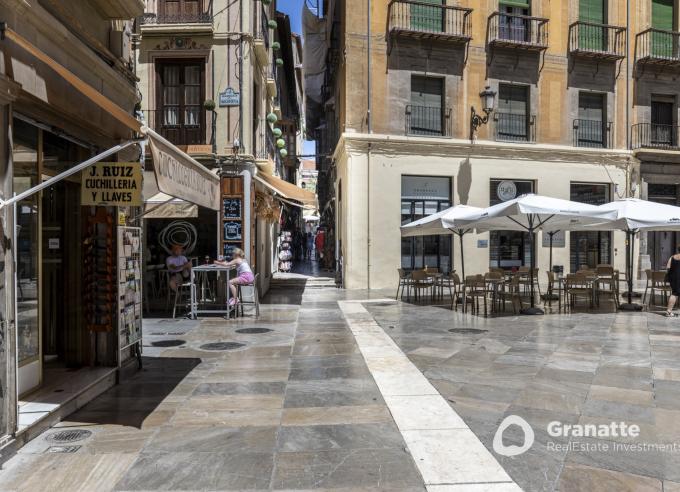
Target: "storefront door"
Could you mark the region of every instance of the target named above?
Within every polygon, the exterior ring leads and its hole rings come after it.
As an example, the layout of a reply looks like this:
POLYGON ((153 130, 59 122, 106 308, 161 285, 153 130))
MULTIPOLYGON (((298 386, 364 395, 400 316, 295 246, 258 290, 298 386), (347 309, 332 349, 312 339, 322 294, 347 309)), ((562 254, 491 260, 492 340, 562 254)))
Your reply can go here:
MULTIPOLYGON (((570 269, 572 273, 582 269, 595 268, 599 264, 611 264, 612 233, 608 231, 571 231, 570 236, 570 269)), ((601 205, 609 202, 611 196, 609 184, 587 183, 571 183, 570 200, 593 205, 601 205)))
MULTIPOLYGON (((490 249, 489 266, 511 270, 523 266, 531 265, 531 237, 529 233, 520 231, 501 231, 490 231, 490 249)), ((525 181, 493 179, 490 183, 490 205, 495 205, 534 191, 534 181, 525 181)))

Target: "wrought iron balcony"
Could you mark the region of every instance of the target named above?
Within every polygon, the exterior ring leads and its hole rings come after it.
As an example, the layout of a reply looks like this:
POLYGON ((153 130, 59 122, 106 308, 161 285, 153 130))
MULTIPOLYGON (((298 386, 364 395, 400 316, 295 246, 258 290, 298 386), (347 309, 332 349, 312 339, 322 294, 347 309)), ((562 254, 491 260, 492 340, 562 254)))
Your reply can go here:
POLYGON ((254 154, 256 159, 261 160, 276 159, 276 149, 274 136, 270 124, 263 118, 259 119, 257 135, 255 146, 255 150, 254 154))
POLYGON ((169 14, 145 13, 142 19, 142 25, 153 25, 176 24, 212 24, 213 18, 212 12, 204 12, 202 13, 191 13, 169 14))
POLYGON ((428 136, 451 137, 451 108, 434 107, 415 105, 407 105, 405 109, 405 120, 406 126, 405 130, 407 135, 419 135, 428 136))
POLYGON ((640 33, 636 36, 635 49, 635 57, 637 62, 650 63, 664 65, 669 65, 680 66, 680 32, 662 30, 650 28, 640 33))
POLYGON ((209 145, 211 142, 211 136, 208 131, 212 126, 212 112, 199 107, 192 108, 166 107, 165 109, 155 110, 143 110, 146 125, 174 144, 180 146, 188 146, 209 145))
POLYGON ((408 0, 391 0, 388 9, 388 29, 389 35, 396 35, 421 39, 438 39, 455 42, 465 43, 471 39, 471 15, 473 9, 408 0))
POLYGON ((599 120, 573 119, 573 145, 577 147, 600 148, 611 148, 611 133, 612 123, 599 120))
POLYGON ((495 130, 495 137, 497 141, 516 142, 535 142, 535 115, 526 115, 498 112, 494 112, 495 130))
POLYGON ((569 30, 569 51, 571 55, 591 57, 602 59, 616 60, 625 58, 626 28, 609 25, 579 21, 570 25, 569 30))
POLYGON ((631 126, 631 141, 633 149, 639 149, 644 148, 666 150, 680 150, 679 140, 680 126, 649 123, 639 123, 631 126))
POLYGON ((521 15, 494 12, 489 16, 488 37, 488 41, 490 45, 503 47, 516 48, 521 48, 536 51, 541 51, 547 49, 548 45, 548 19, 521 15))

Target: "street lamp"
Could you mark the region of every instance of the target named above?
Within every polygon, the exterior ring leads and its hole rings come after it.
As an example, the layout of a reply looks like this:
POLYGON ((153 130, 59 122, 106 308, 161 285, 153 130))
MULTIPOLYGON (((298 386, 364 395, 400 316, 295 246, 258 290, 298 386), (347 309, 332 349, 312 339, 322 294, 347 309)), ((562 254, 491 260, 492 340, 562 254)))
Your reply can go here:
POLYGON ((486 86, 484 90, 479 95, 482 102, 482 108, 485 115, 483 116, 477 114, 473 105, 471 108, 470 137, 471 141, 474 141, 474 135, 477 129, 482 125, 488 123, 489 117, 494 108, 496 92, 492 91, 489 86, 486 86))

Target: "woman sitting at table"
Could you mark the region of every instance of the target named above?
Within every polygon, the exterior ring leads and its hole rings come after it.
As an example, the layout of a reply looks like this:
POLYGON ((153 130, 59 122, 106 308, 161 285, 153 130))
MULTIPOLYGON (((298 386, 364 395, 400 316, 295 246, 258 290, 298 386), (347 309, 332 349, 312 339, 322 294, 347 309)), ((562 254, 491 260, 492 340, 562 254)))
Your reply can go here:
POLYGON ((171 247, 171 256, 168 256, 166 260, 166 264, 169 274, 169 286, 173 292, 176 292, 179 286, 190 277, 190 272, 192 265, 190 261, 183 255, 183 249, 181 245, 177 244, 173 244, 171 247))
POLYGON ((229 305, 234 305, 240 302, 238 298, 238 285, 251 285, 254 281, 254 275, 248 263, 245 258, 245 254, 243 250, 236 248, 233 251, 233 259, 228 262, 216 260, 214 263, 222 266, 237 266, 237 276, 234 278, 229 280, 229 286, 231 293, 231 297, 229 300, 229 305))
POLYGON ((677 253, 669 258, 667 265, 667 279, 671 287, 671 295, 668 304, 666 314, 667 317, 673 317, 677 315, 673 311, 677 298, 680 294, 680 247, 677 248, 677 253))

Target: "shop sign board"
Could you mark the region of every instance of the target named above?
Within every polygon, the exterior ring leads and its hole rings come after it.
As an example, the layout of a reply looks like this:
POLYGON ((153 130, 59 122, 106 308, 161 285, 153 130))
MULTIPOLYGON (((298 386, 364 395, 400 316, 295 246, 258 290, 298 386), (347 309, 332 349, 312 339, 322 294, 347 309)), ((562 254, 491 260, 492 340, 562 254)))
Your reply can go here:
POLYGON ((219 107, 240 106, 240 93, 234 91, 234 89, 230 87, 227 87, 224 92, 219 93, 219 107))
POLYGON ((504 202, 516 198, 517 194, 517 186, 513 181, 505 180, 499 183, 497 189, 497 195, 500 200, 504 202))
POLYGON ((142 171, 140 162, 98 162, 82 172, 81 185, 81 204, 85 206, 142 206, 142 171))

